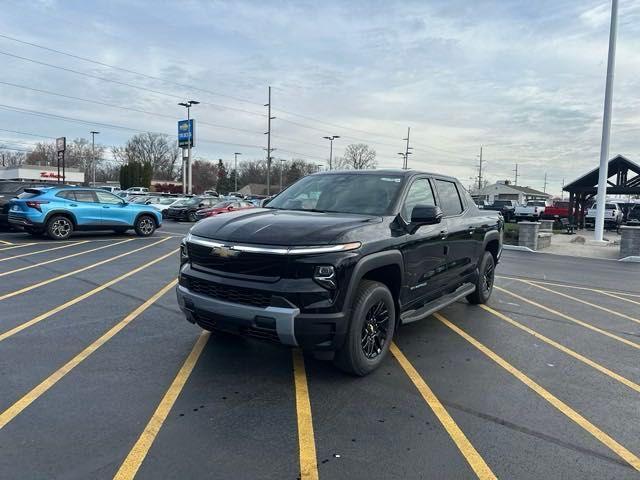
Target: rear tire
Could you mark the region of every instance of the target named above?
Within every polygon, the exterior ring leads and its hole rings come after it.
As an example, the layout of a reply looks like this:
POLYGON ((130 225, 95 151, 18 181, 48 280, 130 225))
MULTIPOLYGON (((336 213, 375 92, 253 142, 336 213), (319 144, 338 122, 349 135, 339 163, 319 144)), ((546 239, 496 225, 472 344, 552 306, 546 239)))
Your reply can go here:
POLYGON ((384 361, 392 341, 395 329, 395 304, 391 293, 385 285, 376 281, 363 280, 359 285, 353 305, 349 328, 343 346, 336 353, 334 362, 339 368, 348 373, 359 376, 364 376, 376 369, 384 361))
POLYGON ((72 235, 73 231, 73 224, 71 220, 67 217, 62 215, 54 215, 47 221, 46 228, 46 232, 49 237, 54 240, 66 240, 72 235))
POLYGON ((156 224, 154 219, 149 215, 142 215, 135 221, 135 230, 137 235, 143 237, 147 237, 151 236, 154 232, 156 228, 156 224))
POLYGON ((467 301, 472 304, 483 304, 488 301, 492 293, 495 276, 495 263, 493 255, 489 252, 485 251, 482 257, 479 265, 477 278, 475 283, 476 287, 475 291, 466 297, 467 301))

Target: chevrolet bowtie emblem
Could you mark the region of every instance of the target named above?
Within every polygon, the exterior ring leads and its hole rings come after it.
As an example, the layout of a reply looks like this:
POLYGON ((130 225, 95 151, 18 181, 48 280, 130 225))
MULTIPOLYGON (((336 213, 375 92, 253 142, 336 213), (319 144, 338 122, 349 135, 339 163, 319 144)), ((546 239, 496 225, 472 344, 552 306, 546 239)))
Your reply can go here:
POLYGON ((228 258, 236 256, 241 252, 232 249, 232 248, 226 246, 222 246, 220 247, 216 247, 212 248, 211 254, 214 255, 218 256, 222 258, 228 258))

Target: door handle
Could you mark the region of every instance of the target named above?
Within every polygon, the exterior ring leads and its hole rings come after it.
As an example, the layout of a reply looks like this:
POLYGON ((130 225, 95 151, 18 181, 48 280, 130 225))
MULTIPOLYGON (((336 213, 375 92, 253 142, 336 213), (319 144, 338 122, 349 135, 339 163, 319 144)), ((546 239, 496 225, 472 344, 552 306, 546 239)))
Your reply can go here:
POLYGON ((106 206, 101 207, 107 209, 111 207, 104 205, 106 206))
POLYGON ((71 204, 68 206, 73 207, 77 207, 77 204, 71 204))

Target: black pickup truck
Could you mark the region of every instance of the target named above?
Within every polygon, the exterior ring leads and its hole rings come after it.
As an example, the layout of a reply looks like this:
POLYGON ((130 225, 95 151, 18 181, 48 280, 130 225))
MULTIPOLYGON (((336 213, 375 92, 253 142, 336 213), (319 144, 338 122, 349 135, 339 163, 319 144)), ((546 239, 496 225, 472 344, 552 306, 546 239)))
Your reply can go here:
POLYGON ((503 219, 495 212, 481 212, 456 178, 401 169, 318 173, 303 178, 275 197, 266 207, 234 212, 204 220, 193 226, 181 245, 178 302, 187 319, 207 330, 239 333, 303 348, 316 353, 321 358, 333 357, 336 364, 347 372, 362 376, 375 369, 386 355, 395 332, 400 325, 418 320, 462 298, 474 304, 486 302, 492 291, 495 267, 502 251, 503 219))
POLYGON ((484 207, 484 210, 488 210, 500 212, 507 223, 515 218, 515 209, 518 205, 516 201, 512 200, 495 200, 492 204, 484 207))

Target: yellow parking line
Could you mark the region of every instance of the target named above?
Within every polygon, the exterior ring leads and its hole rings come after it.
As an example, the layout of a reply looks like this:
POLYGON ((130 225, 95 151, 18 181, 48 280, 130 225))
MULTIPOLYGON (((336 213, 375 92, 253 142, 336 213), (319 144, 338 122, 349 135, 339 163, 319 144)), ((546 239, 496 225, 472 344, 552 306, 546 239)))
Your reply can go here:
POLYGON ((300 480, 318 480, 319 476, 318 472, 315 442, 311 408, 304 359, 302 352, 298 348, 292 351, 293 359, 294 378, 296 401, 296 407, 298 434, 299 449, 300 475, 300 480))
POLYGON ((134 310, 122 320, 89 345, 65 364, 45 379, 6 410, 0 414, 0 431, 5 426, 30 405, 40 397, 66 375, 118 333, 147 309, 176 284, 176 280, 173 280, 159 291, 134 310))
POLYGON ((209 332, 203 331, 159 404, 145 428, 125 459, 114 477, 114 480, 128 480, 133 479, 143 462, 164 422, 174 405, 178 397, 185 385, 197 362, 209 338, 209 332))
POLYGON ((395 343, 392 343, 390 347, 391 352, 445 429, 473 470, 478 478, 483 479, 496 479, 495 475, 468 439, 424 380, 395 343))
POLYGON ((466 340, 501 367, 523 383, 558 410, 619 456, 635 469, 640 472, 640 458, 630 451, 607 434, 589 421, 575 410, 548 391, 525 374, 513 366, 497 354, 448 320, 440 314, 436 313, 433 315, 440 321, 456 333, 466 340))
POLYGON ((583 327, 596 332, 620 342, 637 349, 640 349, 640 344, 631 341, 594 326, 563 313, 541 304, 523 297, 501 287, 495 286, 495 289, 514 297, 521 301, 525 302, 565 319, 577 324, 583 327))
POLYGON ((14 249, 21 248, 29 246, 35 245, 38 243, 36 242, 32 242, 30 243, 26 243, 17 245, 13 245, 8 247, 0 248, 0 251, 5 251, 14 249))
POLYGON ((506 322, 544 342, 585 364, 595 369, 617 381, 640 393, 640 385, 616 373, 578 353, 570 349, 524 325, 501 313, 486 305, 480 305, 481 308, 506 322))
MULTIPOLYGON (((539 284, 562 287, 574 289, 589 291, 606 294, 613 294, 622 295, 640 298, 640 294, 631 293, 615 291, 599 289, 595 288, 579 286, 568 284, 555 282, 551 282, 539 280, 529 280, 539 284)), ((501 275, 496 275, 496 278, 512 280, 522 280, 521 278, 517 277, 501 275)))
POLYGON ((0 335, 0 342, 3 341, 21 331, 48 318, 57 313, 88 298, 137 273, 148 267, 157 263, 168 257, 176 254, 179 249, 176 249, 170 252, 140 266, 95 288, 68 301, 48 311, 1 334, 0 335))
POLYGON ((0 239, 0 244, 9 245, 13 245, 13 243, 7 241, 1 240, 0 239))
POLYGON ((626 319, 636 323, 640 324, 640 319, 635 318, 630 316, 590 302, 583 300, 561 292, 556 291, 535 283, 527 280, 519 280, 520 282, 537 288, 569 299, 589 306, 626 319))
POLYGON ((16 255, 10 257, 0 258, 0 262, 21 258, 28 256, 33 255, 44 253, 57 250, 71 247, 90 242, 87 240, 81 241, 76 243, 64 245, 37 251, 16 255))
MULTIPOLYGON (((154 246, 169 239, 167 237, 156 242, 118 255, 87 266, 43 281, 3 295, 0 295, 0 301, 22 294, 40 287, 68 277, 94 268, 113 261, 154 246)), ((128 239, 118 243, 118 244, 132 241, 135 239, 128 239)))

